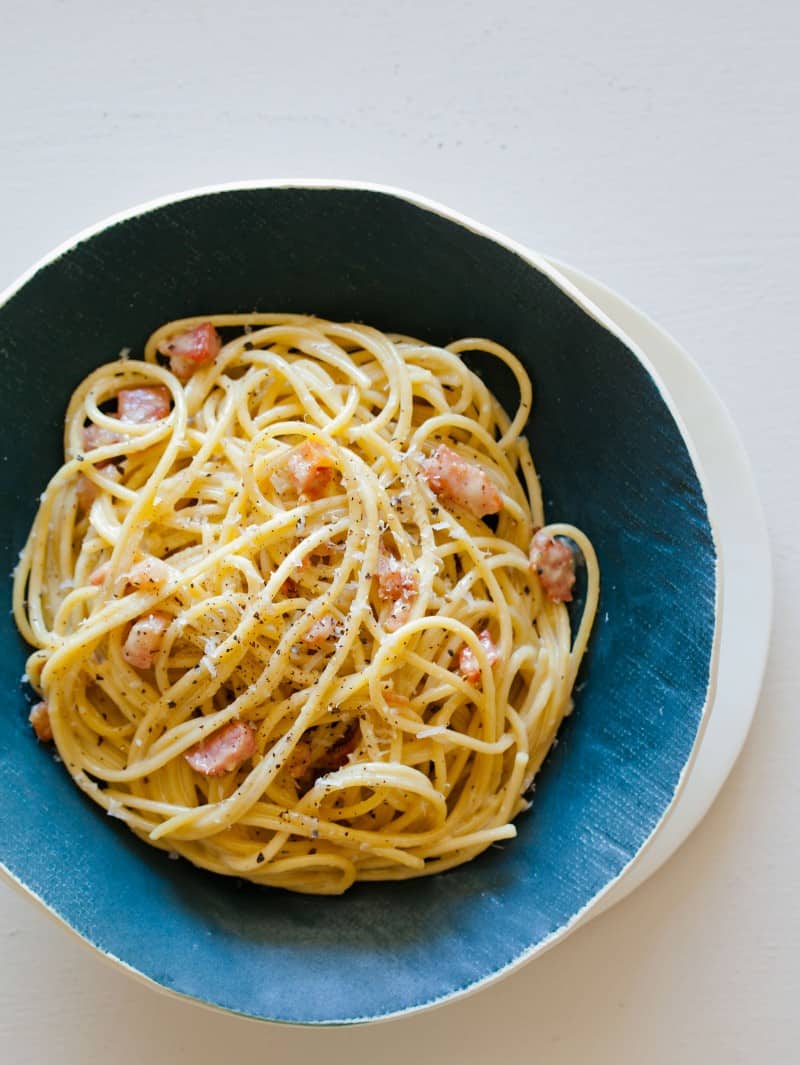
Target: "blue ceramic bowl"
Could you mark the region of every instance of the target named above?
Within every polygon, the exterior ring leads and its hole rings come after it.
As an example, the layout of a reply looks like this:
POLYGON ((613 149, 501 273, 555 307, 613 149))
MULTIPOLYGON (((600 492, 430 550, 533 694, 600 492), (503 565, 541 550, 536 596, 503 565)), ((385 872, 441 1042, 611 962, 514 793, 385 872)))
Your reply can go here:
MULTIPOLYGON (((302 1023, 346 1023, 397 1015, 442 1001, 498 976, 555 942, 612 885, 657 828, 676 794, 698 739, 713 684, 719 571, 707 503, 687 440, 658 382, 628 342, 554 270, 523 249, 440 207, 391 190, 351 185, 277 183, 206 190, 151 204, 103 224, 64 246, 13 286, 0 303, 3 551, 6 603, 10 598, 10 573, 32 520, 38 494, 60 462, 62 420, 69 394, 86 373, 127 346, 139 352, 152 329, 168 319, 220 310, 277 309, 366 322, 440 343, 477 334, 499 340, 523 358, 534 380, 536 398, 530 436, 549 514, 582 526, 597 547, 603 580, 601 604, 575 707, 538 779, 532 810, 518 819, 519 838, 452 872, 412 882, 358 885, 342 898, 305 897, 216 877, 150 848, 84 798, 27 724, 29 696, 19 684, 27 651, 6 608, 0 615, 0 688, 5 699, 0 725, 0 858, 8 875, 95 948, 164 988, 251 1017, 302 1023)), ((490 381, 502 399, 508 381, 490 381)))

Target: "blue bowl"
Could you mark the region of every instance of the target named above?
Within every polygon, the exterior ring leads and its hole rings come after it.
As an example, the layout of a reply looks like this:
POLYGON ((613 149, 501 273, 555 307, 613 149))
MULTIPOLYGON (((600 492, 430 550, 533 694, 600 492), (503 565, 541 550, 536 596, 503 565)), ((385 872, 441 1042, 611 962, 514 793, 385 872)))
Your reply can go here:
MULTIPOLYGON (((706 499, 688 442, 663 392, 636 351, 563 279, 529 252, 442 208, 391 190, 351 185, 275 184, 215 188, 151 204, 103 224, 64 246, 13 286, 0 305, 0 349, 4 366, 0 421, 4 432, 2 574, 10 574, 34 514, 38 494, 61 461, 62 419, 70 392, 89 371, 127 346, 140 353, 150 330, 169 319, 215 311, 282 310, 359 320, 440 343, 465 335, 489 336, 520 355, 535 382, 535 409, 529 433, 549 515, 581 525, 595 543, 603 573, 600 610, 571 715, 538 778, 532 810, 518 818, 519 838, 443 875, 408 882, 358 885, 341 898, 304 897, 208 874, 145 845, 84 797, 27 724, 29 694, 19 684, 27 652, 7 609, 0 616, 0 684, 6 700, 0 724, 0 859, 8 875, 95 948, 164 988, 247 1016, 299 1023, 346 1023, 394 1016, 437 1003, 491 980, 555 942, 612 885, 653 834, 676 795, 698 739, 713 684, 719 570, 706 499)), ((488 382, 512 406, 507 380, 488 382)))

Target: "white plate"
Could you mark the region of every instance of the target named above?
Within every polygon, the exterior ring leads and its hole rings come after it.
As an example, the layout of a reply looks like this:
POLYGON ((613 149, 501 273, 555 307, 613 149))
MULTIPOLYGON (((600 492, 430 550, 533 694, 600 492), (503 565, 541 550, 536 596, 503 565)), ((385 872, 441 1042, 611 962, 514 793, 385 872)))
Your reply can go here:
POLYGON ((722 623, 717 691, 711 715, 692 770, 676 805, 643 853, 600 903, 589 911, 581 924, 614 905, 651 876, 689 836, 714 801, 741 751, 756 708, 766 663, 772 612, 772 580, 769 542, 764 517, 750 464, 730 415, 703 374, 674 340, 643 313, 606 287, 570 266, 551 260, 584 294, 598 306, 644 351, 664 381, 691 435, 710 488, 716 531, 720 538, 723 563, 722 623))

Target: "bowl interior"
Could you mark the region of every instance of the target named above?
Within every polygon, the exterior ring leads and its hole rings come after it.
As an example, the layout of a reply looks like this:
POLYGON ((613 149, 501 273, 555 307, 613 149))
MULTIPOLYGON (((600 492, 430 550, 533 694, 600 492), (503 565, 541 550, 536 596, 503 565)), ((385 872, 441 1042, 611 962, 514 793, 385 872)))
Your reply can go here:
MULTIPOLYGON (((709 685, 715 622, 716 556, 703 493, 683 438, 653 380, 629 348, 581 309, 559 286, 516 253, 448 218, 386 193, 358 189, 260 188, 201 194, 117 222, 43 267, 0 308, 4 388, 0 397, 3 573, 9 602, 11 572, 32 519, 38 495, 61 460, 62 420, 68 397, 82 377, 126 347, 139 354, 151 329, 173 317, 226 310, 285 310, 360 321, 442 343, 461 336, 487 336, 506 344, 524 360, 534 381, 535 405, 529 433, 550 519, 581 525, 596 545, 602 572, 601 606, 571 715, 537 781, 533 808, 518 819, 519 838, 448 874, 397 884, 358 885, 341 899, 302 897, 213 876, 146 846, 81 796, 48 748, 38 746, 27 722, 28 700, 20 685, 26 651, 7 609, 0 614, 0 677, 6 710, 0 719, 0 858, 10 873, 90 942, 166 987, 251 1016, 314 1023, 376 1018, 432 1003, 497 973, 557 933, 619 874, 652 832, 670 802, 695 740, 709 685)), ((516 398, 500 375, 487 378, 511 409, 516 398)))

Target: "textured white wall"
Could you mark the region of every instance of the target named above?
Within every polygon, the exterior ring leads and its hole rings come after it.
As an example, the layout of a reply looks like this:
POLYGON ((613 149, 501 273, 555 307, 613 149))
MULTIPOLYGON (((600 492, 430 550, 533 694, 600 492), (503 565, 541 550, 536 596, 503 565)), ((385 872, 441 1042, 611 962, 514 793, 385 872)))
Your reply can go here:
POLYGON ((233 1054, 286 1061, 479 1062, 496 1061, 634 1065, 792 1063, 798 1060, 800 817, 800 690, 795 643, 800 624, 797 542, 798 369, 800 10, 794 0, 747 4, 732 0, 594 0, 309 2, 130 0, 125 4, 4 0, 0 42, 0 287, 65 236, 107 214, 164 192, 235 178, 290 175, 356 177, 409 187, 464 211, 530 245, 591 272, 649 311, 686 346, 729 404, 754 463, 773 536, 777 579, 775 633, 763 698, 743 757, 706 821, 672 861, 634 896, 501 985, 429 1015, 358 1031, 298 1032, 255 1025, 167 1000, 105 966, 0 884, 0 1057, 17 1065, 48 1063, 215 1063, 233 1054))

